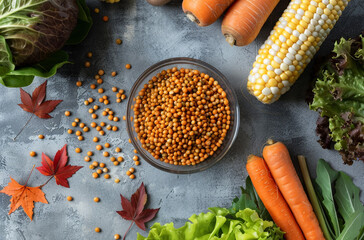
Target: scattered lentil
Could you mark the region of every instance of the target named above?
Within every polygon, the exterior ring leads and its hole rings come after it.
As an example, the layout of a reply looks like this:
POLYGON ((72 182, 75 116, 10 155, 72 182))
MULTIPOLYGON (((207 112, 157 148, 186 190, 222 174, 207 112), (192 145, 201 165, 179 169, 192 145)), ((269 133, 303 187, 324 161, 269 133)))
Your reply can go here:
POLYGON ((100 200, 100 198, 98 197, 94 197, 93 201, 95 202, 99 202, 100 200))
POLYGON ((98 84, 102 84, 103 83, 103 79, 99 78, 98 80, 97 78, 97 82, 98 84))
POLYGON ((75 151, 77 153, 81 153, 82 152, 81 148, 76 148, 75 151))
POLYGON ((120 147, 116 147, 115 150, 115 152, 121 152, 121 148, 120 147))
POLYGON ((105 22, 108 22, 109 21, 109 17, 107 16, 103 16, 102 20, 105 22))
POLYGON ((88 58, 92 58, 93 55, 92 52, 88 52, 87 55, 88 58))
POLYGON ((106 166, 105 163, 101 163, 98 165, 102 168, 104 168, 106 166))
POLYGON ((73 199, 73 197, 72 196, 68 196, 66 197, 67 201, 72 201, 73 199))
POLYGON ((118 38, 117 40, 116 38, 116 44, 120 45, 121 43, 122 45, 122 40, 118 38))
POLYGON ((74 127, 78 126, 77 125, 77 123, 76 122, 72 122, 71 126, 72 125, 74 127))
POLYGON ((44 135, 41 134, 39 135, 38 136, 39 139, 44 139, 44 135))
POLYGON ((89 156, 85 156, 84 159, 85 162, 89 162, 91 159, 89 156))
POLYGON ((135 179, 135 175, 133 174, 132 174, 128 177, 131 179, 135 179))
POLYGON ((115 166, 119 165, 119 162, 118 161, 114 161, 113 163, 115 166))
POLYGON ((92 89, 96 89, 96 85, 95 84, 91 84, 90 87, 92 89))
POLYGON ((96 148, 96 150, 100 150, 99 151, 103 149, 102 145, 97 145, 96 148))
POLYGON ((95 160, 92 164, 93 166, 98 167, 99 165, 100 164, 96 161, 95 160))
POLYGON ((94 119, 97 119, 98 115, 97 117, 97 114, 94 113, 90 116, 94 119))
POLYGON ((99 132, 100 135, 104 135, 106 133, 102 130, 100 131, 99 132))
POLYGON ((89 61, 85 61, 84 67, 85 66, 87 68, 88 68, 92 65, 91 64, 89 61))
POLYGON ((109 157, 109 152, 103 152, 103 156, 105 157, 109 157))
POLYGON ((110 177, 110 175, 109 174, 105 174, 104 177, 105 179, 109 179, 110 177))
POLYGON ((81 123, 83 122, 79 123, 79 127, 81 128, 85 127, 85 123, 81 123))
POLYGON ((121 162, 125 159, 123 157, 119 156, 117 159, 118 162, 121 162))
POLYGON ((35 157, 37 155, 35 151, 30 151, 29 155, 32 157, 35 157))
POLYGON ((131 69, 131 65, 130 64, 126 64, 125 67, 127 69, 131 69))
POLYGON ((104 147, 105 146, 107 148, 109 148, 111 146, 110 143, 105 143, 104 147))
POLYGON ((101 233, 101 229, 98 227, 96 227, 95 230, 95 232, 99 233, 100 231, 101 233))
POLYGON ((113 181, 116 183, 119 183, 120 181, 121 180, 117 178, 113 181))
POLYGON ((81 141, 85 140, 84 139, 84 137, 82 136, 78 136, 78 140, 81 141))
POLYGON ((77 81, 76 83, 76 87, 77 85, 78 87, 82 86, 82 82, 81 81, 77 81))
POLYGON ((112 77, 115 77, 117 74, 114 70, 111 74, 112 77))
POLYGON ((117 131, 118 129, 118 127, 117 126, 113 126, 112 129, 112 131, 117 131))
POLYGON ((109 169, 105 167, 104 169, 103 167, 103 172, 106 173, 110 170, 109 169))
POLYGON ((93 178, 98 178, 99 176, 100 175, 96 172, 93 172, 92 175, 93 178))
POLYGON ((69 111, 65 111, 65 116, 67 116, 67 117, 71 115, 71 112, 69 111))
POLYGON ((110 156, 110 161, 114 162, 116 159, 113 155, 111 158, 110 156))
POLYGON ((101 169, 97 169, 96 172, 98 174, 102 174, 102 170, 101 169))
POLYGON ((80 131, 76 131, 75 135, 76 134, 78 136, 82 135, 82 132, 80 131))
POLYGON ((99 13, 100 12, 99 8, 95 8, 94 11, 95 13, 99 13))

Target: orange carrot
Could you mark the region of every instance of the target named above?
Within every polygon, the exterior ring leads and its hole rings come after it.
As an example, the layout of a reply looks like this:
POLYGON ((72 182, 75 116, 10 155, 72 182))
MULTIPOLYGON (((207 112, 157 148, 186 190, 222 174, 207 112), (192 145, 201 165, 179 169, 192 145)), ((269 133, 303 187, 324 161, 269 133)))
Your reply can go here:
POLYGON ((200 26, 207 26, 215 22, 222 14, 231 4, 235 0, 183 0, 182 5, 183 10, 186 14, 188 18, 192 21, 196 23, 200 26))
POLYGON ((281 230, 285 232, 285 239, 290 240, 304 240, 303 235, 289 207, 283 197, 274 180, 271 175, 265 161, 261 158, 253 155, 249 155, 246 166, 247 171, 257 192, 263 203, 266 208, 274 221, 281 230))
POLYGON ((285 145, 280 142, 278 142, 263 148, 263 156, 268 166, 270 171, 282 194, 290 208, 306 239, 307 240, 318 240, 325 239, 316 216, 300 181, 292 162, 288 151, 285 145))
POLYGON ((261 29, 263 25, 279 1, 280 0, 236 0, 231 6, 228 10, 224 17, 222 24, 222 32, 225 37, 227 42, 231 45, 243 46, 247 45, 253 41, 257 36, 261 29))

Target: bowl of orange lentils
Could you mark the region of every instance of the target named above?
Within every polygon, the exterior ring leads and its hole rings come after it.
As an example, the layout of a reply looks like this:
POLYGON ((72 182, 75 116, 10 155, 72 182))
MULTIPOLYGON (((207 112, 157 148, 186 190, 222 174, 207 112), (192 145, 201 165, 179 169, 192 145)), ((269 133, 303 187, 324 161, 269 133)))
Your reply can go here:
POLYGON ((237 98, 228 81, 222 73, 212 66, 200 60, 189 58, 171 58, 154 64, 142 73, 132 87, 127 107, 127 130, 132 143, 143 159, 156 168, 172 173, 182 174, 202 171, 212 166, 222 159, 228 151, 237 137, 240 119, 239 108, 237 98))

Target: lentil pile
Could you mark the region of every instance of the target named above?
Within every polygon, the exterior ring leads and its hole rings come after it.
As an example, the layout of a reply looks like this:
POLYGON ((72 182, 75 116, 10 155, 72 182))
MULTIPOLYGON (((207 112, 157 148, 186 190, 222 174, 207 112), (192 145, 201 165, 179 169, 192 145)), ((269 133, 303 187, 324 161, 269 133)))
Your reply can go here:
POLYGON ((208 75, 197 70, 179 68, 174 68, 162 71, 152 78, 139 93, 135 100, 133 107, 134 113, 134 127, 143 148, 150 152, 152 156, 164 162, 176 165, 194 165, 200 163, 213 154, 221 146, 230 126, 231 114, 229 103, 225 92, 216 80, 208 75))

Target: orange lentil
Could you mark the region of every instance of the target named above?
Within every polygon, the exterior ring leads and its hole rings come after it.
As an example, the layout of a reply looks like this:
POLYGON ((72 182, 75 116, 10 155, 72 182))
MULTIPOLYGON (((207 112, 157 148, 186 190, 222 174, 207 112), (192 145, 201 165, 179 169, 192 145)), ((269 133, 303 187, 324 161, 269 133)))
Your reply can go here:
POLYGON ((125 67, 127 69, 131 69, 131 65, 130 64, 126 64, 125 67))
POLYGON ((84 132, 88 132, 89 130, 89 128, 87 126, 83 128, 83 130, 84 132))
POLYGON ((103 149, 103 146, 101 145, 96 145, 96 150, 100 150, 99 151, 103 149))
POLYGON ((95 170, 95 165, 94 167, 91 163, 91 165, 89 165, 89 169, 93 170, 94 168, 95 170))
POLYGON ((105 99, 107 100, 104 100, 104 104, 107 105, 109 104, 109 100, 105 99))
POLYGON ((88 151, 87 154, 89 156, 93 156, 93 152, 92 151, 88 151))
POLYGON ((100 122, 100 126, 102 127, 106 126, 106 123, 104 122, 100 122))
POLYGON ((122 94, 121 97, 122 100, 126 99, 126 95, 124 94, 122 94))
POLYGON ((95 114, 95 113, 90 116, 94 119, 96 119, 98 117, 97 114, 95 114))
POLYGON ((112 73, 111 71, 111 76, 114 77, 118 74, 114 71, 112 73))
POLYGON ((77 153, 81 153, 83 151, 79 148, 76 148, 75 151, 77 153))
POLYGON ((67 133, 68 132, 70 134, 74 133, 73 132, 73 130, 72 129, 68 129, 67 133))
POLYGON ((66 197, 67 201, 72 201, 73 199, 73 197, 72 196, 68 196, 66 197))
POLYGON ((76 83, 76 87, 77 85, 78 87, 82 86, 82 82, 81 81, 77 81, 76 83))
POLYGON ((110 170, 108 168, 104 167, 102 171, 105 173, 106 173, 110 170))
POLYGON ((98 227, 96 227, 95 230, 95 232, 99 233, 100 231, 101 233, 101 229, 98 227))
POLYGON ((104 168, 106 166, 105 163, 101 163, 98 165, 102 168, 104 168))
POLYGON ((92 98, 88 98, 88 100, 90 103, 94 102, 94 99, 92 98))
POLYGON ((95 89, 96 87, 96 85, 95 84, 91 84, 90 87, 91 89, 95 89))
POLYGON ((135 155, 133 158, 134 161, 136 161, 140 158, 139 157, 135 155))
POLYGON ((124 90, 123 89, 119 89, 119 92, 117 93, 123 94, 124 92, 124 90))
POLYGON ((121 43, 122 45, 122 40, 118 38, 117 40, 116 38, 116 44, 120 45, 121 43))
POLYGON ((115 234, 114 237, 115 240, 121 239, 121 236, 119 234, 115 234))
POLYGON ((96 172, 96 173, 100 175, 101 173, 102 175, 102 170, 101 169, 97 169, 96 172))
POLYGON ((37 155, 36 152, 32 151, 31 150, 29 154, 31 157, 35 157, 37 155))
POLYGON ((117 159, 118 162, 121 162, 125 159, 123 157, 119 156, 117 159))
POLYGON ((113 115, 109 115, 108 118, 110 121, 113 120, 114 115, 113 117, 113 115))
POLYGON ((114 117, 113 120, 114 122, 118 122, 119 120, 119 118, 118 117, 114 117))
POLYGON ((124 114, 123 118, 124 122, 126 120, 126 116, 124 114))
POLYGON ((130 138, 129 137, 128 141, 130 144, 132 142, 130 138))
POLYGON ((91 159, 89 156, 85 156, 84 159, 85 162, 89 162, 91 159))
POLYGON ((100 75, 97 74, 93 77, 97 80, 100 78, 100 75))
POLYGON ((93 201, 95 202, 99 202, 100 200, 100 198, 98 197, 94 197, 93 201))
POLYGON ((100 93, 104 93, 104 89, 103 88, 99 88, 98 91, 100 93))
POLYGON ((113 126, 112 129, 112 131, 117 131, 118 129, 118 127, 117 126, 113 126))
POLYGON ((109 99, 108 98, 108 96, 104 95, 102 98, 105 100, 109 99))
POLYGON ((103 156, 105 157, 109 157, 109 152, 103 152, 103 156))
POLYGON ((84 137, 82 136, 78 136, 78 140, 81 141, 85 140, 84 139, 84 137))
POLYGON ((138 165, 136 166, 140 165, 140 161, 135 161, 135 163, 134 161, 135 165, 138 165))
POLYGON ((81 122, 80 124, 79 122, 79 127, 81 128, 85 127, 85 124, 81 122))
POLYGON ((120 147, 116 147, 115 150, 115 152, 121 152, 121 148, 120 147))
POLYGON ((87 111, 91 114, 94 113, 94 109, 92 108, 91 108, 87 111))
POLYGON ((69 111, 65 111, 65 116, 67 116, 67 117, 71 115, 71 112, 69 111))
POLYGON ((41 134, 39 135, 38 136, 39 139, 44 139, 44 135, 41 134))
POLYGON ((111 110, 109 110, 108 113, 110 115, 114 115, 114 112, 111 110))
POLYGON ((100 69, 99 71, 98 69, 98 73, 101 77, 102 76, 105 74, 104 70, 100 69))
POLYGON ((103 16, 102 20, 105 22, 108 22, 109 21, 109 17, 107 16, 103 16))
POLYGON ((110 143, 106 143, 103 145, 107 148, 109 148, 111 146, 110 143))
POLYGON ((131 179, 135 179, 135 175, 133 174, 132 174, 128 177, 131 179))
POLYGON ((139 152, 135 149, 132 151, 137 154, 139 152))
POLYGON ((99 8, 95 8, 94 11, 95 13, 99 13, 100 12, 99 8))
POLYGON ((112 126, 111 125, 107 125, 106 128, 107 130, 111 130, 112 128, 112 126))
POLYGON ((127 170, 126 175, 130 176, 132 174, 129 170, 128 172, 127 170))
POLYGON ((89 101, 85 100, 84 103, 84 105, 87 105, 85 106, 89 105, 89 101))
POLYGON ((76 134, 78 136, 82 135, 82 132, 80 131, 76 131, 75 135, 76 134))
POLYGON ((99 165, 100 164, 96 161, 95 160, 92 164, 93 166, 98 167, 99 165))
POLYGON ((115 166, 119 165, 119 162, 118 161, 114 161, 113 163, 115 166))
POLYGON ((99 138, 98 137, 94 137, 93 140, 93 142, 98 142, 99 140, 99 138))
POLYGON ((110 177, 110 175, 109 174, 105 174, 104 177, 105 179, 109 179, 110 177))
POLYGON ((85 66, 87 68, 91 66, 91 63, 89 61, 85 61, 84 67, 85 66))
POLYGON ((87 55, 88 58, 92 58, 93 55, 92 52, 88 52, 87 55))
POLYGON ((93 128, 96 128, 97 124, 94 122, 93 122, 89 125, 93 128))
POLYGON ((98 80, 97 78, 97 82, 98 84, 102 84, 103 83, 103 79, 99 78, 98 80))
POLYGON ((103 98, 99 98, 99 102, 102 103, 104 102, 104 99, 103 98))
POLYGON ((129 172, 134 173, 135 171, 135 169, 133 168, 129 168, 129 172))
POLYGON ((93 178, 98 178, 99 176, 100 175, 96 172, 93 172, 92 175, 93 178))
POLYGON ((71 126, 72 125, 74 127, 78 126, 77 125, 77 122, 72 122, 71 126))
POLYGON ((101 131, 102 129, 102 127, 101 126, 97 126, 96 129, 97 131, 101 131))
POLYGON ((99 132, 100 135, 104 135, 106 133, 102 130, 100 131, 99 132))
POLYGON ((94 110, 98 110, 99 108, 99 106, 98 105, 94 105, 93 108, 94 110))
POLYGON ((117 98, 116 101, 118 103, 120 103, 122 100, 119 98, 117 98))
POLYGON ((120 181, 119 177, 118 179, 117 177, 114 181, 115 183, 119 183, 120 181))
POLYGON ((105 111, 103 111, 102 114, 103 116, 107 116, 109 114, 105 111))
POLYGON ((110 156, 110 161, 114 162, 116 159, 113 155, 111 158, 110 156))
POLYGON ((112 87, 112 91, 115 92, 119 91, 118 90, 117 87, 112 87))

